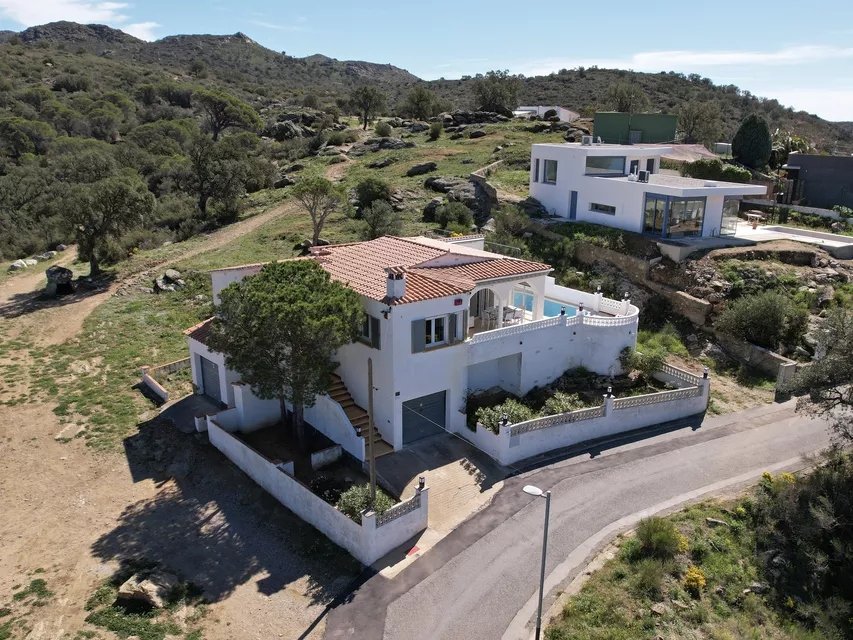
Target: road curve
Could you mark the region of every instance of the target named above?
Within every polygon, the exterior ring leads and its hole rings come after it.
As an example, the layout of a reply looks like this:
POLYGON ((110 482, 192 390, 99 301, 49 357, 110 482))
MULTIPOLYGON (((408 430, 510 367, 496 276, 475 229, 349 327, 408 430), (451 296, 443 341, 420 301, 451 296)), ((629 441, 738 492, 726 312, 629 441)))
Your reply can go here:
POLYGON ((623 528, 646 510, 665 507, 735 483, 742 485, 768 468, 799 465, 800 457, 824 447, 830 442, 825 423, 794 414, 793 402, 708 419, 638 441, 615 444, 605 451, 596 449, 509 479, 488 507, 475 514, 416 562, 390 581, 377 575, 363 584, 348 602, 330 612, 325 637, 398 640, 525 639, 538 583, 544 503, 521 492, 524 483, 553 491, 547 569, 549 590, 545 608, 583 565, 583 560, 603 544, 615 529, 623 528))

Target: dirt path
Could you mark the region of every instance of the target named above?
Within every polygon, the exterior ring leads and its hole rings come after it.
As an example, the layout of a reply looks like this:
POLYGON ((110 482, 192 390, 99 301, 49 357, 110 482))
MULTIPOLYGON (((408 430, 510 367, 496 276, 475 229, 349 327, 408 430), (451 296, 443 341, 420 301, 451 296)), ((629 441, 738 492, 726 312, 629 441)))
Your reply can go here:
MULTIPOLYGON (((63 443, 55 438, 62 428, 51 403, 0 404, 0 514, 0 607, 11 602, 14 618, 29 613, 12 639, 59 640, 85 627, 85 602, 101 580, 111 575, 121 557, 144 557, 160 562, 210 590, 211 607, 203 636, 208 639, 298 637, 315 622, 328 600, 344 588, 353 574, 324 568, 325 547, 305 551, 299 544, 317 545, 313 531, 267 497, 205 444, 155 420, 142 424, 140 433, 128 439, 125 455, 99 453, 86 447, 82 438, 63 443), (43 578, 54 595, 39 609, 11 601, 13 586, 28 584, 35 577, 43 578)), ((0 361, 17 365, 15 379, 0 385, 0 401, 8 400, 29 388, 31 357, 28 348, 59 344, 79 335, 87 315, 129 283, 149 279, 173 263, 222 247, 298 207, 290 201, 278 207, 222 229, 166 259, 146 264, 105 288, 55 300, 40 299, 44 269, 12 277, 0 287, 0 345, 18 337, 28 344, 0 351, 0 361)), ((57 263, 68 266, 77 254, 71 247, 57 263)), ((305 638, 321 637, 322 623, 305 638)), ((112 634, 99 629, 98 638, 114 638, 112 634)))

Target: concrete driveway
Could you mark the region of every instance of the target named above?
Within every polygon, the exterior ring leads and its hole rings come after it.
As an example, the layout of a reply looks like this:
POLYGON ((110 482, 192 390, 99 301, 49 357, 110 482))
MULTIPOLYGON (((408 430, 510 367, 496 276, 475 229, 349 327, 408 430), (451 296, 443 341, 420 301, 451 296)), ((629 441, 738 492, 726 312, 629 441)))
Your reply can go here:
POLYGON ((492 496, 502 487, 509 471, 456 434, 443 433, 417 441, 407 446, 401 451, 377 459, 377 473, 393 490, 397 495, 406 498, 412 494, 420 476, 424 476, 429 490, 429 528, 440 536, 446 535, 470 515, 489 502, 492 496))

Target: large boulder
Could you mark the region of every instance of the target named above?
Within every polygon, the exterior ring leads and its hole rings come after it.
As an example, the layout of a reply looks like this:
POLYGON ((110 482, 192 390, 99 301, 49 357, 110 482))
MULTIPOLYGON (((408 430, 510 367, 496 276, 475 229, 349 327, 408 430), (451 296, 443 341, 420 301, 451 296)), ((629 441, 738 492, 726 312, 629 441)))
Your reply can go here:
POLYGON ((130 600, 143 602, 154 608, 164 608, 170 594, 179 584, 178 578, 172 574, 161 571, 156 571, 146 575, 136 574, 120 586, 117 596, 118 600, 130 600))
POLYGON ((436 211, 439 207, 443 205, 443 198, 437 197, 430 200, 425 207, 423 211, 423 220, 427 222, 431 222, 435 220, 436 211))
POLYGON ((378 161, 367 164, 367 167, 374 169, 384 168, 395 162, 396 162, 396 158, 390 156, 378 161))
POLYGON ((168 281, 175 282, 179 281, 181 278, 181 274, 179 271, 170 268, 164 272, 164 276, 168 281))
POLYGON ((453 189, 467 182, 467 180, 456 177, 431 176, 425 180, 424 185, 425 188, 442 193, 448 193, 453 189))
POLYGON ((27 267, 34 266, 38 264, 38 260, 31 258, 27 259, 22 260, 26 265, 27 267))
POLYGON ((73 272, 69 269, 57 265, 53 265, 47 269, 45 273, 47 281, 45 292, 47 296, 52 297, 69 294, 74 292, 75 288, 73 280, 73 272))
POLYGON ((10 264, 8 271, 17 271, 22 270, 27 268, 28 266, 24 260, 19 259, 10 264))
POLYGON ((422 175, 436 170, 437 166, 435 162, 425 162, 414 165, 408 169, 406 175, 410 177, 415 176, 422 175))
POLYGON ((483 137, 487 135, 485 131, 481 129, 478 129, 473 131, 469 134, 469 138, 474 139, 483 137))
POLYGON ((429 124, 422 122, 413 122, 409 128, 412 133, 416 133, 426 131, 429 129, 429 124))
POLYGON ((282 175, 273 183, 273 187, 277 189, 282 188, 293 185, 297 182, 286 175, 282 175))

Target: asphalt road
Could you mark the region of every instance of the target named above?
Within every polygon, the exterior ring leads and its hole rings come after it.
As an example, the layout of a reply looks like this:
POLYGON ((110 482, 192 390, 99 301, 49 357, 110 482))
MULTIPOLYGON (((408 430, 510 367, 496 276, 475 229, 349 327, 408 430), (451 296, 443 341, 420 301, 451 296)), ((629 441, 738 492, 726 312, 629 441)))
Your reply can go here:
POLYGON ((793 413, 793 402, 726 416, 713 417, 638 441, 614 443, 511 478, 488 507, 475 514, 421 558, 390 581, 377 575, 362 585, 349 602, 330 612, 325 637, 400 640, 515 640, 528 637, 538 586, 544 501, 521 493, 521 486, 532 483, 552 493, 546 608, 584 565, 588 556, 606 543, 615 531, 627 527, 646 513, 672 507, 705 494, 714 494, 749 484, 765 470, 802 467, 801 456, 825 447, 830 442, 825 424, 793 413))

